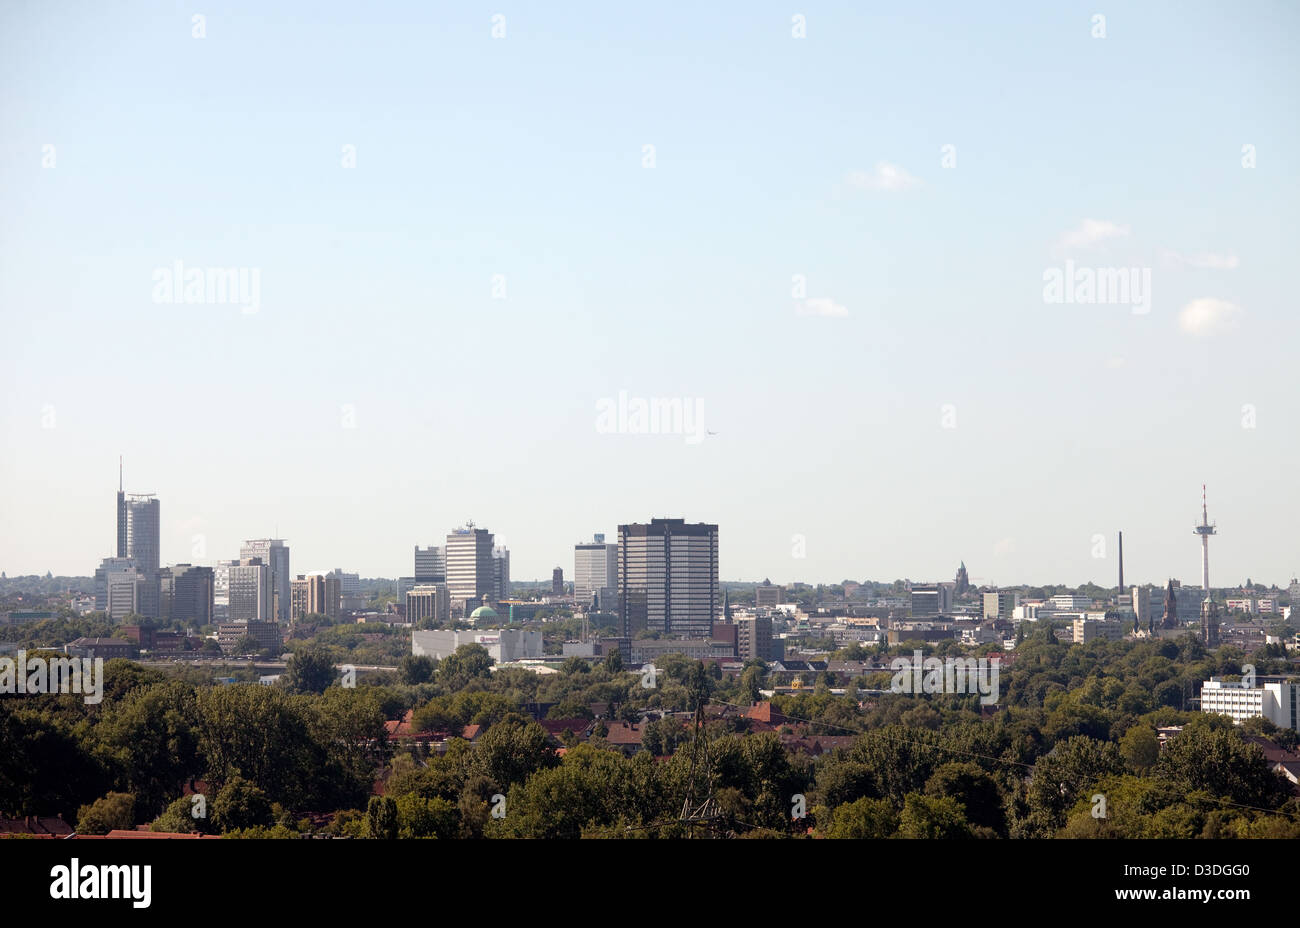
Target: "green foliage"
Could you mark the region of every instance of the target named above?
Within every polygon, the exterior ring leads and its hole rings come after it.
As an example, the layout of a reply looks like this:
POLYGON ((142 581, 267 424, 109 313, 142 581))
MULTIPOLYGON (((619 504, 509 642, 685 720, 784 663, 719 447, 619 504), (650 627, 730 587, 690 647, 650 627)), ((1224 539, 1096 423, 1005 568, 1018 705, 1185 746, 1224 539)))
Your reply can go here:
POLYGON ((271 804, 264 792, 256 785, 236 775, 226 782, 212 802, 212 818, 214 827, 223 832, 260 826, 269 826, 275 823, 271 804))
POLYGON ((1150 769, 1156 762, 1160 752, 1158 739, 1154 730, 1142 725, 1136 725, 1127 731, 1120 743, 1121 754, 1131 770, 1140 774, 1150 769))
POLYGON ((430 682, 433 678, 436 667, 435 661, 428 656, 407 654, 401 660, 398 665, 398 681, 407 685, 416 685, 430 682))
POLYGON ((835 839, 879 839, 892 837, 899 829, 900 817, 891 803, 885 800, 864 797, 840 805, 818 816, 818 820, 829 819, 824 831, 827 837, 835 839))
POLYGON ((366 836, 373 839, 396 839, 399 835, 401 825, 397 803, 393 798, 386 796, 371 796, 366 811, 366 836))
POLYGON ((974 835, 966 818, 961 803, 950 797, 935 797, 912 793, 906 797, 899 823, 898 836, 903 838, 934 839, 968 838, 974 835))
POLYGON ((151 831, 158 832, 188 834, 196 831, 205 832, 209 830, 210 819, 206 815, 196 818, 193 813, 196 807, 192 796, 182 796, 169 804, 163 812, 151 823, 151 831))
POLYGON ((313 645, 293 653, 288 661, 280 684, 291 693, 323 693, 337 678, 333 659, 328 651, 318 645, 313 645))
POLYGON ((113 830, 133 830, 135 826, 135 797, 127 793, 111 792, 105 796, 88 805, 82 806, 77 813, 77 832, 81 834, 94 835, 103 835, 113 830))

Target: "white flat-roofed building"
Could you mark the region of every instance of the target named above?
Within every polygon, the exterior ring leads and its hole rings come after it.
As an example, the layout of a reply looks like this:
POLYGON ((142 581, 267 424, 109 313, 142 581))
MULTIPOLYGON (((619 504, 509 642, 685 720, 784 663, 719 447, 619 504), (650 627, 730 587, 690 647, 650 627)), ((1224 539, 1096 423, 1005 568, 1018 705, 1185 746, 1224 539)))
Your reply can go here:
POLYGON ((1201 710, 1206 713, 1228 715, 1238 724, 1249 718, 1264 717, 1278 726, 1300 730, 1300 683, 1278 681, 1249 685, 1243 682, 1226 682, 1217 677, 1201 684, 1201 710))
POLYGON ((428 656, 439 660, 453 653, 460 647, 467 644, 478 644, 484 647, 495 662, 502 663, 528 659, 538 659, 543 657, 542 633, 538 630, 516 629, 496 629, 492 630, 457 631, 449 630, 417 630, 412 632, 412 654, 418 656, 428 656))

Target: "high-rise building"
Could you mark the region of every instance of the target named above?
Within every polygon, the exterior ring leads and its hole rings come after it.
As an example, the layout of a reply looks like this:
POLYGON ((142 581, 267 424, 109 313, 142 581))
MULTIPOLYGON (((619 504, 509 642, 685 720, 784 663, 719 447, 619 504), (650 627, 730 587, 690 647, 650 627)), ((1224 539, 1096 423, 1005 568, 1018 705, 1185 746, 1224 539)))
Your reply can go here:
POLYGON ((361 593, 359 573, 347 573, 338 568, 328 571, 311 571, 312 574, 322 574, 328 579, 333 578, 339 583, 340 612, 356 612, 365 608, 366 602, 361 593))
POLYGON ((258 557, 241 559, 237 565, 231 565, 228 569, 229 598, 228 623, 273 622, 273 589, 271 568, 258 557))
POLYGON ((160 581, 162 616, 168 620, 182 622, 189 626, 205 626, 213 623, 214 583, 214 568, 194 566, 189 564, 178 564, 160 570, 160 581))
POLYGON ((575 604, 589 608, 594 599, 602 612, 617 612, 618 564, 618 544, 605 544, 605 534, 595 534, 591 543, 580 543, 575 546, 573 581, 575 604))
POLYGON ((108 595, 110 575, 131 569, 136 567, 135 560, 124 556, 104 558, 94 574, 95 588, 95 611, 108 613, 109 609, 109 600, 108 595))
POLYGON ((414 571, 413 578, 420 583, 446 582, 446 562, 443 548, 438 546, 431 546, 424 548, 415 545, 414 552, 414 571))
POLYGON ((988 619, 1012 619, 1015 609, 1019 604, 1019 593, 1014 591, 999 591, 995 592, 984 592, 983 597, 983 618, 988 619))
POLYGON ((758 659, 767 662, 780 659, 783 655, 777 655, 772 632, 772 623, 769 615, 738 618, 736 622, 736 642, 737 658, 741 660, 758 659))
POLYGON ((407 592, 406 597, 406 620, 417 628, 422 624, 439 624, 447 622, 450 618, 450 597, 447 584, 440 582, 420 585, 407 592))
POLYGON ((493 576, 494 598, 498 601, 510 599, 510 553, 508 548, 504 546, 495 546, 493 550, 493 576))
POLYGON ((914 586, 911 591, 911 617, 916 618, 937 616, 951 612, 952 606, 952 592, 955 585, 948 583, 940 583, 914 586))
POLYGON ((299 575, 291 584, 291 619, 296 622, 310 615, 323 615, 332 620, 338 620, 341 603, 341 585, 338 577, 317 574, 299 575))
POLYGON ((214 595, 213 618, 214 623, 219 624, 229 621, 229 571, 232 566, 238 566, 239 560, 218 560, 213 568, 213 585, 214 595))
POLYGON ((270 566, 272 577, 273 603, 275 620, 288 624, 291 616, 291 596, 290 551, 283 539, 255 539, 245 541, 241 548, 240 555, 241 559, 259 558, 263 564, 270 566))
POLYGON ((120 622, 130 614, 144 615, 141 609, 146 608, 147 588, 157 583, 157 576, 150 577, 140 570, 133 558, 104 558, 95 574, 96 594, 96 610, 103 612, 114 622, 120 622))
POLYGON ((658 631, 662 634, 700 639, 708 638, 713 624, 719 617, 721 594, 718 576, 718 525, 702 523, 687 523, 682 519, 655 519, 648 523, 619 525, 619 590, 623 637, 631 637, 642 630, 658 631))
POLYGON ((118 526, 119 540, 125 537, 125 556, 131 558, 144 579, 137 610, 140 615, 151 618, 160 617, 159 589, 160 547, 160 502, 153 494, 123 494, 119 491, 119 512, 124 523, 118 526))
POLYGON ((553 569, 552 582, 552 595, 561 596, 565 593, 565 586, 562 567, 557 566, 553 569))
POLYGON ((474 527, 471 522, 463 528, 457 529, 447 536, 445 547, 446 580, 451 600, 461 602, 493 596, 496 588, 496 568, 493 557, 493 535, 488 530, 474 527))

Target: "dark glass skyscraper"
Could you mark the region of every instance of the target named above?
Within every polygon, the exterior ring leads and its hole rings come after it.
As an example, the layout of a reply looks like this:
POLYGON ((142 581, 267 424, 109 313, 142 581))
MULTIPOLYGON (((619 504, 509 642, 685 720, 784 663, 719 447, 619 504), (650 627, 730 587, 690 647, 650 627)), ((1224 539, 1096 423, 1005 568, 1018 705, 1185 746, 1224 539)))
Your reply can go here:
POLYGON ((708 639, 720 611, 720 589, 718 577, 718 528, 717 524, 687 523, 682 519, 652 519, 649 524, 637 523, 619 526, 619 592, 623 635, 630 638, 643 630, 657 631, 664 635, 708 639))

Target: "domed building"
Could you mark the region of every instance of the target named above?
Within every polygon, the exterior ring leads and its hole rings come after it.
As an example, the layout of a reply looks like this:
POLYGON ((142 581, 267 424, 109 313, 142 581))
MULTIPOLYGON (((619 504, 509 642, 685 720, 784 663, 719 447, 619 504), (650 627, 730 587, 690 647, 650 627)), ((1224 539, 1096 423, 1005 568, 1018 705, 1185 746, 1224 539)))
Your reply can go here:
POLYGON ((470 616, 470 622, 475 625, 490 625, 499 621, 499 615, 491 606, 484 605, 475 609, 470 616))

